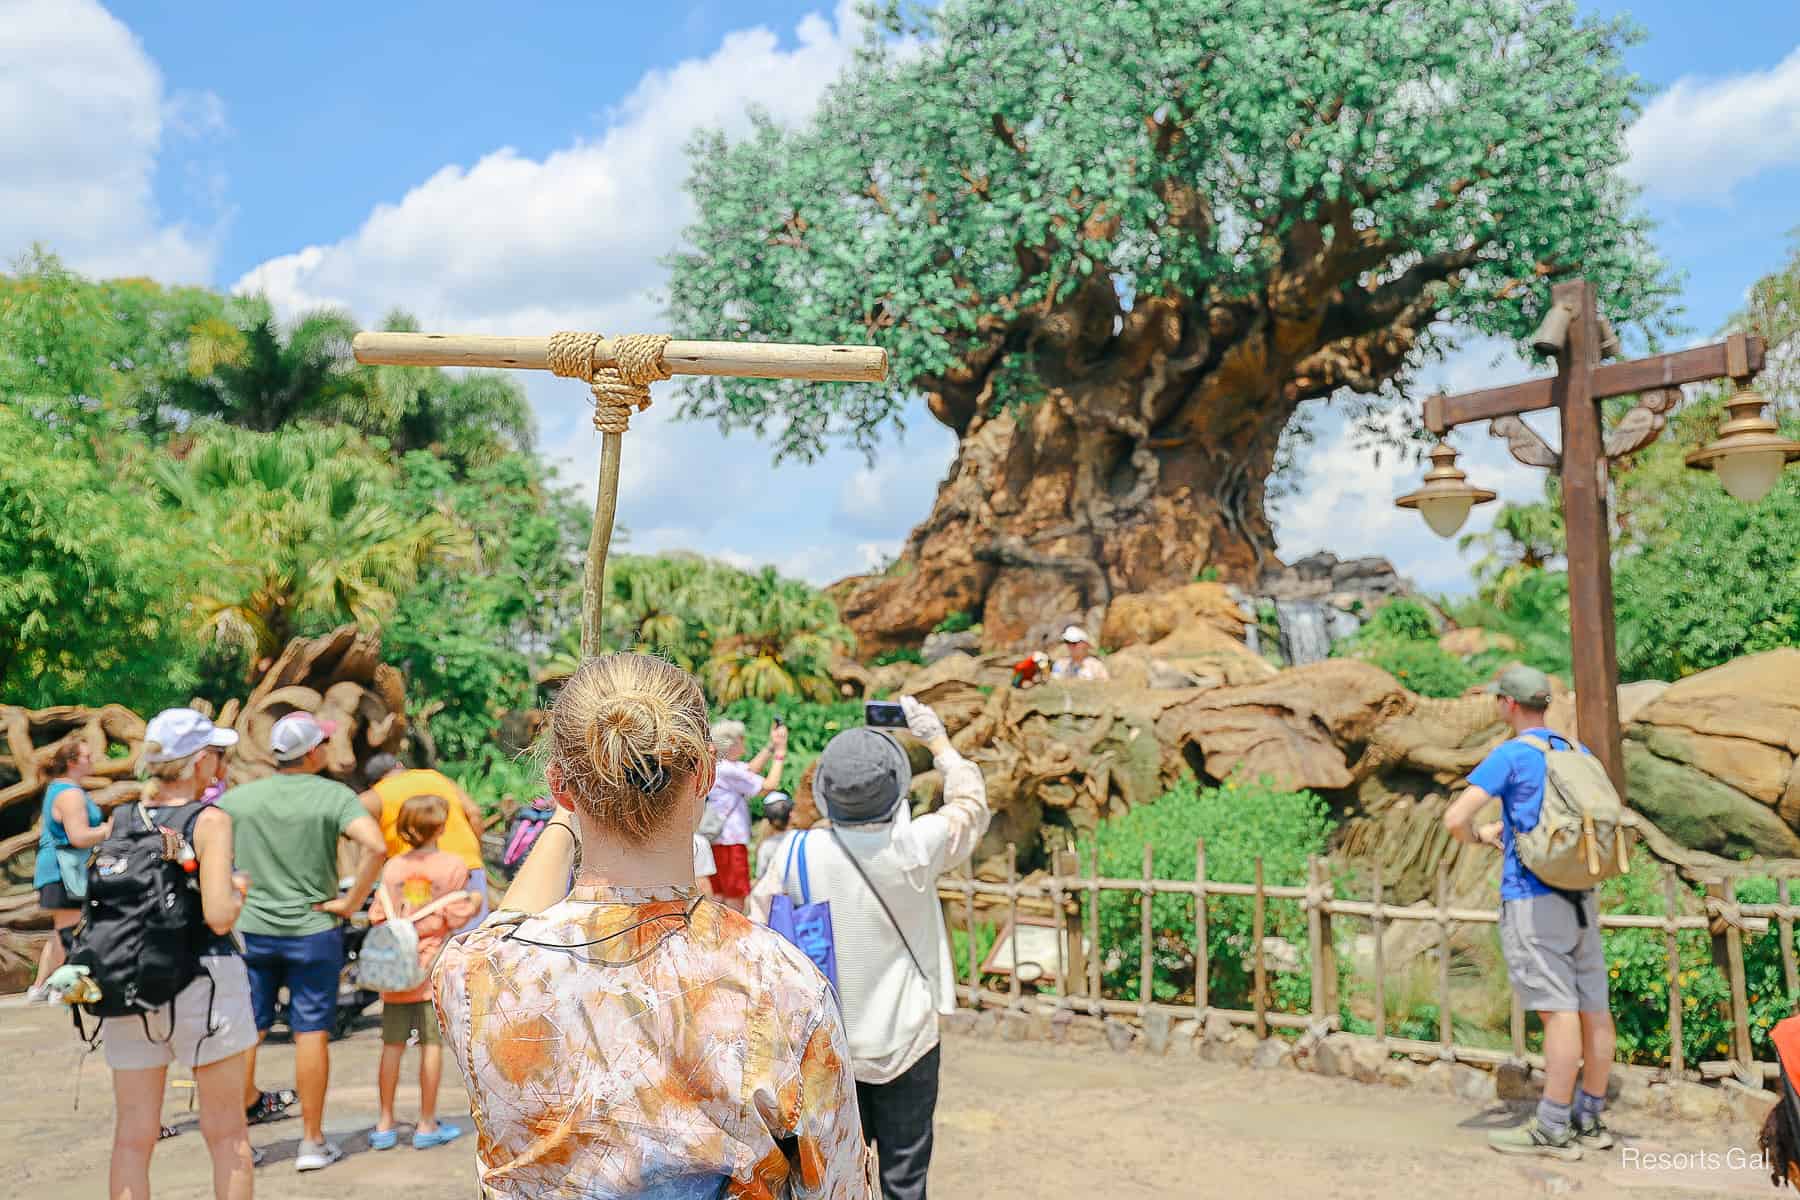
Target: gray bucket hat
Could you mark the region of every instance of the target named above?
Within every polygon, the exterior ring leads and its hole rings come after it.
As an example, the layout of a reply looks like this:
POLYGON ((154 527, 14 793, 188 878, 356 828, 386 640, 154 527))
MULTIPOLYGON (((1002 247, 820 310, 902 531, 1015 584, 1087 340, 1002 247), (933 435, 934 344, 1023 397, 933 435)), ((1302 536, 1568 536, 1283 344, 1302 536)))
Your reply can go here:
POLYGON ((866 727, 855 727, 838 733, 825 748, 817 764, 814 780, 815 793, 830 820, 839 825, 871 824, 891 817, 898 801, 907 794, 913 774, 907 754, 893 737, 866 727))

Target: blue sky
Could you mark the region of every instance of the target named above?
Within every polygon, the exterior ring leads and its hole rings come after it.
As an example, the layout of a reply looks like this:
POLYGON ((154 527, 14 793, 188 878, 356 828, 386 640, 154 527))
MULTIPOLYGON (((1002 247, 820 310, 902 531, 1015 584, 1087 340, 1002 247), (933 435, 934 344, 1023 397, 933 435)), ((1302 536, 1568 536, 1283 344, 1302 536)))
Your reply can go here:
MULTIPOLYGON (((658 6, 526 2, 505 11, 471 3, 274 6, 194 1, 0 0, 0 256, 44 239, 82 269, 264 289, 285 309, 341 302, 367 322, 400 304, 436 327, 523 333, 563 328, 658 329, 659 258, 683 222, 681 141, 698 125, 742 128, 745 106, 758 103, 783 120, 803 120, 854 44, 852 5, 838 0, 678 0, 658 6)), ((1725 7, 1670 0, 1586 4, 1590 12, 1630 12, 1649 34, 1629 61, 1661 94, 1633 134, 1634 164, 1666 258, 1686 276, 1687 324, 1710 335, 1754 278, 1780 260, 1800 205, 1800 6, 1789 0, 1739 0, 1725 7)), ((826 581, 892 551, 928 506, 953 446, 920 409, 872 468, 852 452, 773 469, 766 445, 667 420, 666 404, 632 432, 620 512, 642 550, 686 546, 826 581)), ((1468 563, 1390 503, 1417 475, 1346 444, 1329 414, 1303 464, 1303 489, 1279 511, 1282 555, 1385 553, 1426 588, 1461 590, 1468 563)), ((569 459, 568 475, 586 482, 594 449, 579 387, 535 375, 529 382, 545 451, 569 459)), ((1459 435, 1468 470, 1509 497, 1529 498, 1539 482, 1477 431, 1459 435)), ((1478 344, 1427 372, 1426 382, 1461 388, 1501 381, 1526 369, 1497 347, 1478 344)))

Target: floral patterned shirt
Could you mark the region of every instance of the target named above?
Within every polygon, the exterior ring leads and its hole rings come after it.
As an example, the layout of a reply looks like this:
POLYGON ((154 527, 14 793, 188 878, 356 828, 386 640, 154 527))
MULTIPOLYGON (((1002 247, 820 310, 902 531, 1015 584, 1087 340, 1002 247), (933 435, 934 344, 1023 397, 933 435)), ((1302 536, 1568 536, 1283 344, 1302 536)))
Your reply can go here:
POLYGON ((688 889, 576 887, 567 899, 535 917, 499 911, 483 927, 450 940, 434 970, 435 1001, 444 1037, 468 1082, 478 1131, 478 1173, 485 1197, 576 1200, 799 1197, 859 1200, 872 1196, 871 1157, 864 1146, 844 1029, 828 984, 811 962, 776 933, 688 889))

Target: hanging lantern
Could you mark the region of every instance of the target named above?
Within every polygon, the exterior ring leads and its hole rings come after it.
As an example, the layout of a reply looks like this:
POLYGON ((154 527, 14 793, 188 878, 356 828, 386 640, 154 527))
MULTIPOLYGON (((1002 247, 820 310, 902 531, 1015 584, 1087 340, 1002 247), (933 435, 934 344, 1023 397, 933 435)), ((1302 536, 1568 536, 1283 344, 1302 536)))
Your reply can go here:
POLYGON ((1433 466, 1426 472, 1422 488, 1396 499, 1396 506, 1418 510, 1434 533, 1447 539, 1462 527, 1473 505, 1491 502, 1497 497, 1495 492, 1469 485, 1465 473, 1456 467, 1457 451, 1441 440, 1429 454, 1433 466))
POLYGON ((1736 380, 1737 390, 1727 404, 1730 414, 1717 439, 1685 457, 1689 468, 1715 470, 1724 488, 1739 501, 1752 504, 1758 502, 1773 488, 1786 464, 1800 458, 1800 443, 1782 437, 1775 422, 1764 414, 1765 400, 1748 377, 1736 380))

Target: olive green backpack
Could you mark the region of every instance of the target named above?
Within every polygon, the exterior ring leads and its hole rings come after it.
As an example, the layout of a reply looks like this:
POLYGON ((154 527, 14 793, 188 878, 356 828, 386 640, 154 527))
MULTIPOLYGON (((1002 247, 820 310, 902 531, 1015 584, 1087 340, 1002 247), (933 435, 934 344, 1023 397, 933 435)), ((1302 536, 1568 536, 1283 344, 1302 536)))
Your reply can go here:
POLYGON ((1559 749, 1537 736, 1521 736, 1518 740, 1544 753, 1546 762, 1542 804, 1538 822, 1530 831, 1514 831, 1514 844, 1520 862, 1543 883, 1559 891, 1576 892, 1589 890, 1604 880, 1628 871, 1629 829, 1635 818, 1625 807, 1599 758, 1575 748, 1559 749))

